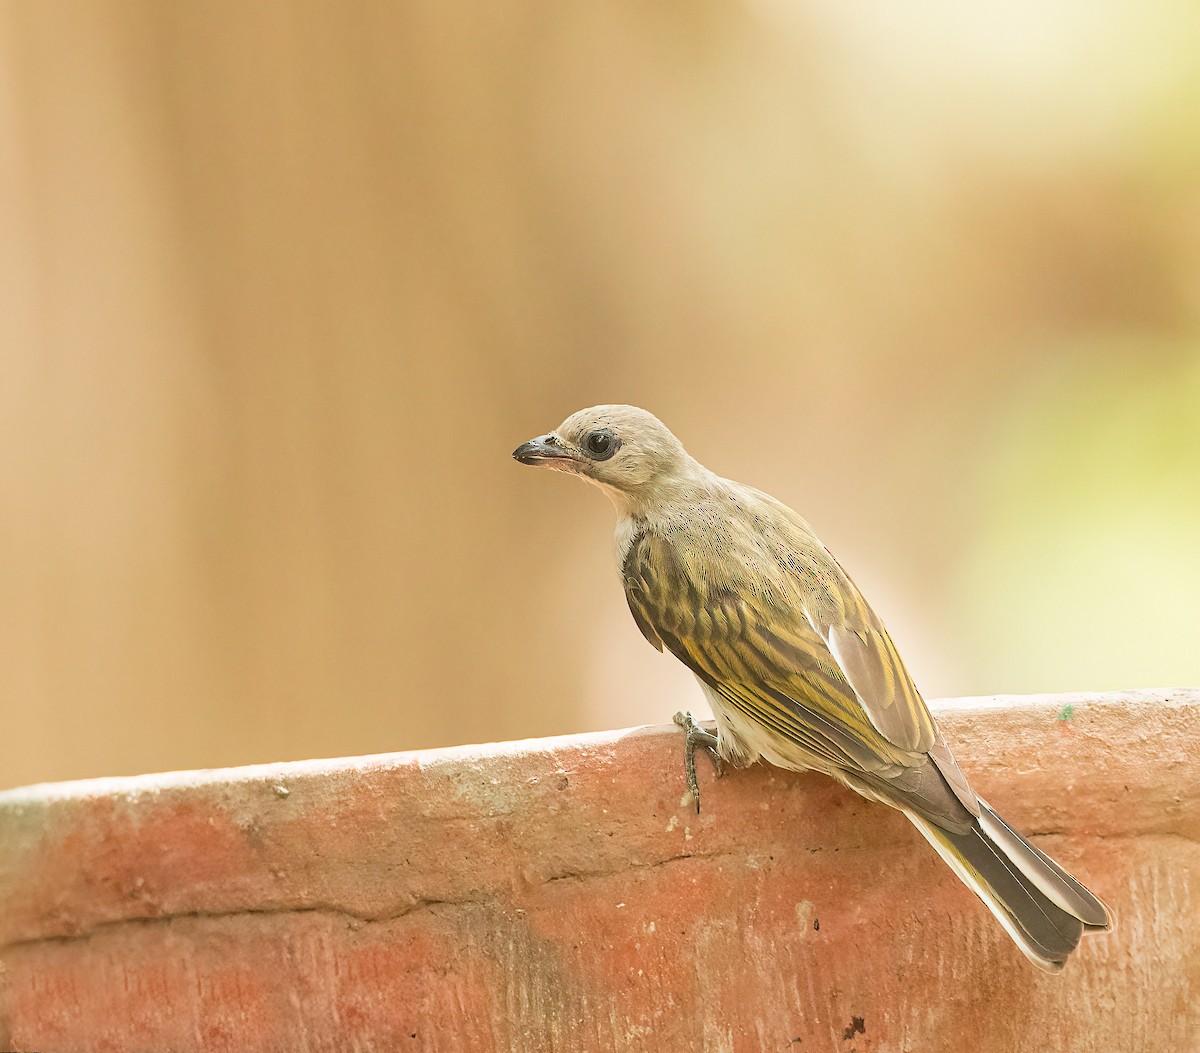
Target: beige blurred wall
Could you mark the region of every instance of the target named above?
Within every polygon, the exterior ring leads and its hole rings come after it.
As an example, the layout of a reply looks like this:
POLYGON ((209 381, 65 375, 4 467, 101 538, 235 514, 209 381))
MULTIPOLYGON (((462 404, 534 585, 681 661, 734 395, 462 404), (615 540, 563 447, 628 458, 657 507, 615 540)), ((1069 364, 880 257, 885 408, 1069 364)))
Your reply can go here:
POLYGON ((611 514, 597 493, 516 467, 510 449, 586 403, 632 400, 657 411, 710 467, 771 490, 805 511, 887 618, 927 694, 1200 682, 1200 621, 1186 598, 1200 587, 1200 357, 1197 17, 1185 4, 1160 3, 1141 17, 1111 9, 926 4, 902 19, 887 5, 681 4, 61 3, 27 0, 0 6, 0 716, 8 749, 2 783, 386 750, 663 720, 696 697, 686 675, 646 647, 629 622, 610 562, 611 514))

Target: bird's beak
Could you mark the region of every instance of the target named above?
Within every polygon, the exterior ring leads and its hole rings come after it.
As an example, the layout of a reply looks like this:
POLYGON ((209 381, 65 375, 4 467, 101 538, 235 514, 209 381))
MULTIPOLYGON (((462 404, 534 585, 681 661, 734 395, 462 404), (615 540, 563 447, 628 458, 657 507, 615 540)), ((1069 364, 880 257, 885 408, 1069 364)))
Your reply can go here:
POLYGON ((546 465, 552 467, 566 468, 574 466, 575 457, 561 442, 555 434, 551 433, 524 443, 513 452, 513 458, 523 464, 537 466, 546 465))

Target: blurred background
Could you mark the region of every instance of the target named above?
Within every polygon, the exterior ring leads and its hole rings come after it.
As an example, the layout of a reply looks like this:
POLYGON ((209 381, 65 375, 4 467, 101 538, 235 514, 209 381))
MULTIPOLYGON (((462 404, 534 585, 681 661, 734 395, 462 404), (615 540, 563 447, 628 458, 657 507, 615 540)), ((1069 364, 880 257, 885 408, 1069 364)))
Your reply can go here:
POLYGON ((283 3, 11 2, 0 7, 0 718, 6 783, 427 747, 667 721, 676 707, 704 708, 690 674, 647 646, 629 618, 611 559, 612 510, 596 490, 514 464, 511 449, 590 403, 633 402, 657 412, 709 468, 772 492, 809 518, 885 619, 927 696, 1200 684, 1200 7, 1191 3, 835 3, 830 0, 597 4, 283 3))

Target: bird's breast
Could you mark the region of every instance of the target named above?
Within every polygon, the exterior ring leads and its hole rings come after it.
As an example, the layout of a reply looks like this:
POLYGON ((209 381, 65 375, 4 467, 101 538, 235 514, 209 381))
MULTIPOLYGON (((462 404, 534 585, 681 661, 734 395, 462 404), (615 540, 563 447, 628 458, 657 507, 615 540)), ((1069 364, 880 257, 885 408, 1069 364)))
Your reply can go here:
POLYGON ((618 569, 623 571, 631 549, 634 543, 645 528, 645 523, 631 516, 623 516, 618 519, 614 534, 614 549, 618 569))

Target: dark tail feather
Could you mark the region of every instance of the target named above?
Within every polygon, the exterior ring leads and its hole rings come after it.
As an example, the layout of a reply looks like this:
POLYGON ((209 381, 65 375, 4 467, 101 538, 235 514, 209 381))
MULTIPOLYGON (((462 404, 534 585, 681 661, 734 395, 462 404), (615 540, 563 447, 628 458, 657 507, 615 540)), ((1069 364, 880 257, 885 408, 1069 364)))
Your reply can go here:
POLYGON ((947 831, 922 818, 910 815, 911 819, 954 871, 984 902, 1029 959, 1046 970, 1058 971, 1086 931, 1105 931, 1112 927, 1112 915, 1106 906, 1060 866, 1018 834, 981 800, 981 814, 969 831, 960 834, 947 831))

